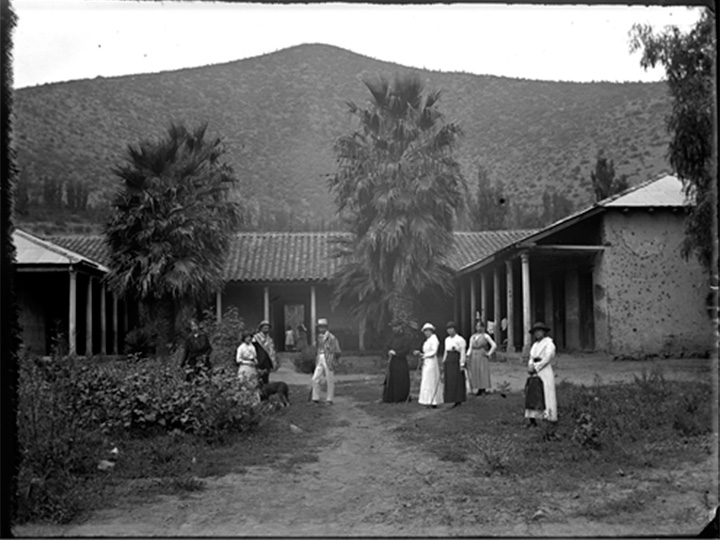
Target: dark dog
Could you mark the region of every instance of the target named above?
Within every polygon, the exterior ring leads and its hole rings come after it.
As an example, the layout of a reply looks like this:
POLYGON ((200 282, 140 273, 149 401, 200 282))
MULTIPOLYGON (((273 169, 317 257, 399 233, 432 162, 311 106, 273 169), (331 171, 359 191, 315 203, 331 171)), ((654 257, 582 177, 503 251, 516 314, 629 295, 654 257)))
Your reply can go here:
POLYGON ((281 404, 286 407, 290 404, 289 397, 289 388, 287 384, 283 382, 271 382, 261 386, 261 401, 267 401, 273 395, 277 395, 281 404))

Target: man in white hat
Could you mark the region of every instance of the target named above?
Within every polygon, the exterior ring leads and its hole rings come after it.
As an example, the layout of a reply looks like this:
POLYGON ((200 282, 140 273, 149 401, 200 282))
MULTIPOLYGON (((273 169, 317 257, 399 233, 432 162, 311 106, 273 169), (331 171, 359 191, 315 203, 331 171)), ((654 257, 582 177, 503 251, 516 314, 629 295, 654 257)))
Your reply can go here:
POLYGON ((324 374, 327 381, 327 403, 332 404, 334 396, 334 370, 335 366, 339 360, 341 352, 337 338, 328 331, 328 321, 324 318, 320 318, 317 323, 319 333, 318 338, 316 362, 316 366, 312 378, 312 400, 316 403, 320 403, 320 382, 324 374))

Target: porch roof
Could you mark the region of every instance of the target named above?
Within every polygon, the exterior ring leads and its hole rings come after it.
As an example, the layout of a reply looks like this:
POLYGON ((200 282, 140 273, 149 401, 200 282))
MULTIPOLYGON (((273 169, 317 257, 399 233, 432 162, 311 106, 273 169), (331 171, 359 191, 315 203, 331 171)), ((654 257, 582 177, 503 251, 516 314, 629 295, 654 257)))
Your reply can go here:
POLYGON ((507 244, 484 257, 474 260, 469 264, 459 269, 459 274, 463 275, 490 264, 494 261, 504 259, 514 251, 524 249, 533 248, 537 242, 553 234, 610 209, 651 208, 678 208, 685 207, 691 204, 685 196, 682 183, 677 177, 666 173, 660 175, 607 198, 557 221, 516 241, 507 244))
MULTIPOLYGON (((313 281, 328 281, 334 274, 341 262, 333 256, 333 240, 342 237, 344 233, 332 232, 274 232, 252 233, 237 233, 230 247, 225 269, 225 280, 230 281, 252 282, 313 281)), ((448 265, 456 271, 532 234, 534 230, 511 230, 507 231, 454 232, 455 243, 448 258, 448 265)), ((103 237, 99 235, 89 236, 55 236, 48 240, 67 249, 72 249, 103 265, 109 264, 109 254, 103 237)))
POLYGON ((77 265, 84 265, 102 272, 107 272, 108 268, 101 263, 75 251, 66 248, 53 242, 42 239, 24 231, 17 229, 13 233, 13 240, 16 250, 16 264, 21 267, 71 267, 77 265))

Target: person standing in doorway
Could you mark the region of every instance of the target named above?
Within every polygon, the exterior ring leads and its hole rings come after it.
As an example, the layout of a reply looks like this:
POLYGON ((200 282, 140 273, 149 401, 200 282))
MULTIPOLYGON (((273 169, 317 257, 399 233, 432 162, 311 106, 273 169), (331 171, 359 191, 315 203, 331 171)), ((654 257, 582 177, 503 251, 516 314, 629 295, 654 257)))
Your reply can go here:
POLYGON ((291 326, 287 324, 285 335, 285 351, 290 352, 295 351, 295 334, 291 326))
POLYGON ((209 356, 212 351, 212 347, 206 334, 202 331, 198 322, 195 318, 190 321, 190 334, 185 341, 183 358, 180 366, 184 369, 186 381, 191 381, 204 372, 209 372, 211 368, 209 356))
POLYGON ((314 403, 320 404, 320 382, 323 376, 327 379, 327 395, 326 402, 332 405, 334 397, 334 370, 340 358, 341 350, 337 339, 333 334, 328 331, 328 321, 324 318, 320 318, 317 324, 319 333, 318 338, 316 361, 316 366, 312 378, 312 399, 314 403))
POLYGON ((465 379, 466 349, 467 345, 465 339, 457 333, 457 329, 454 322, 448 322, 446 328, 448 335, 445 340, 445 350, 442 361, 444 369, 444 400, 448 403, 454 403, 453 408, 460 406, 466 399, 466 383, 465 379))
POLYGON ((495 342, 486 331, 485 325, 482 320, 477 320, 475 327, 476 332, 471 337, 469 341, 469 358, 468 362, 469 370, 469 376, 472 390, 479 396, 490 390, 491 386, 489 357, 495 352, 497 347, 495 342))
POLYGON ((298 351, 302 352, 307 346, 307 329, 304 324, 300 323, 297 328, 297 337, 298 335, 296 347, 298 351))
POLYGON ((257 332, 253 338, 253 343, 257 352, 257 363, 258 375, 262 384, 269 384, 269 372, 276 370, 277 363, 274 343, 269 333, 271 328, 269 321, 263 319, 258 326, 257 332))

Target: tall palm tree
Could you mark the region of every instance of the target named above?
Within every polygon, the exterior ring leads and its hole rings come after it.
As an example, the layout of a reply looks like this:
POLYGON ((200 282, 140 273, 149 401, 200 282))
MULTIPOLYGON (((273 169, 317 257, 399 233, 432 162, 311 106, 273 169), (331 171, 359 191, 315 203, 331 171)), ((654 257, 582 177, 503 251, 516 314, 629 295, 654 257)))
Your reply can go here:
POLYGON ((339 138, 334 146, 339 169, 329 183, 338 207, 338 213, 351 235, 338 243, 338 255, 345 260, 336 277, 334 303, 349 302, 356 317, 374 322, 378 330, 384 330, 389 322, 395 329, 416 321, 420 298, 430 290, 440 288, 447 291, 451 285, 451 273, 443 261, 453 242, 453 224, 467 194, 467 188, 453 152, 461 132, 457 124, 445 122, 437 107, 440 91, 426 91, 419 77, 412 76, 395 76, 392 82, 382 77, 364 82, 372 96, 367 107, 363 108, 351 102, 347 103, 350 114, 357 119, 358 128, 350 134, 339 138))
POLYGON ((229 189, 236 181, 231 168, 221 160, 225 151, 221 139, 206 138, 207 125, 202 125, 191 131, 181 124, 171 124, 164 138, 155 141, 147 140, 128 146, 124 163, 113 170, 122 183, 114 202, 114 209, 106 224, 105 233, 111 255, 108 282, 113 291, 138 299, 154 320, 163 322, 160 349, 173 340, 177 315, 186 307, 196 307, 222 286, 224 260, 232 235, 240 222, 240 211, 237 204, 228 199, 229 189))

